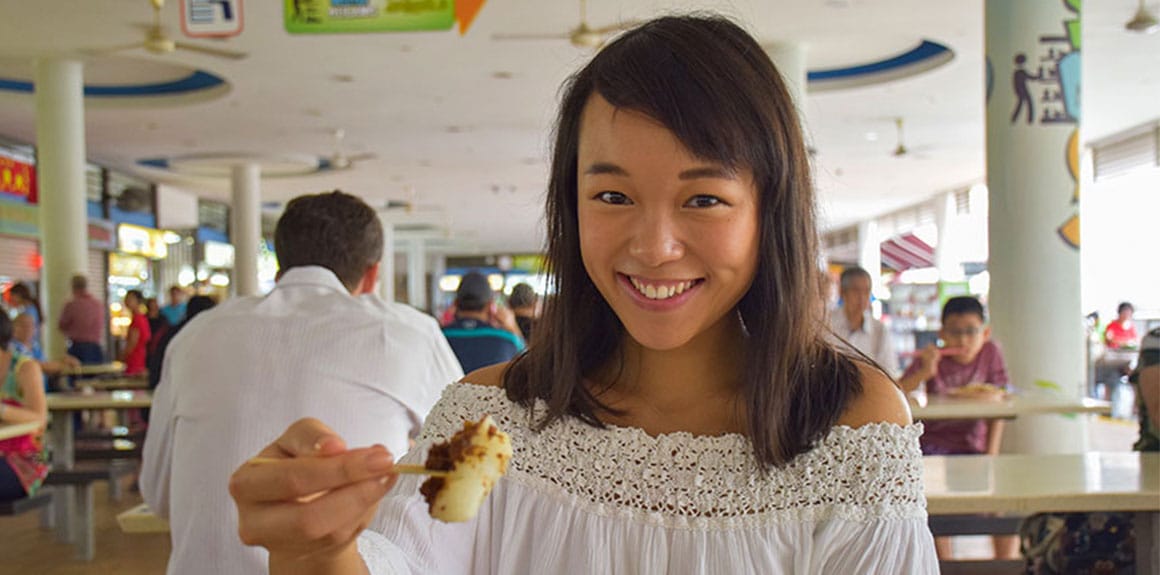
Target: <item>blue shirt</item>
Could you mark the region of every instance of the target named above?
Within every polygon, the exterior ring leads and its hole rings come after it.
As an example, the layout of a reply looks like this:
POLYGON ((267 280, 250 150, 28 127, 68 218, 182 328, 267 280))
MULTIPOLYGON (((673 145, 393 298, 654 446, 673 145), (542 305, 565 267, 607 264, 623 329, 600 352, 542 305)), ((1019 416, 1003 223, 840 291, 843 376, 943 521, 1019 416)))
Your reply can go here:
POLYGON ((165 317, 170 326, 178 326, 182 321, 186 313, 187 303, 174 304, 176 305, 170 304, 159 309, 161 315, 165 317))
POLYGON ((456 318, 453 322, 444 327, 443 332, 466 374, 483 367, 509 361, 524 349, 524 343, 519 337, 505 330, 499 329, 479 320, 462 318, 456 318))

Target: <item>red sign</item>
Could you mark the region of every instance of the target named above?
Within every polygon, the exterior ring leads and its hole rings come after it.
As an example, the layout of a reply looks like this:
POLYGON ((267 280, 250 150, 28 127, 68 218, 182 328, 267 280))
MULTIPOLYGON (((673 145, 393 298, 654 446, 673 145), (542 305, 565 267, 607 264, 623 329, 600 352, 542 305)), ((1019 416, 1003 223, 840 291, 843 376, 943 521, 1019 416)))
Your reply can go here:
POLYGON ((0 193, 18 196, 25 199, 30 203, 36 203, 36 188, 35 169, 34 165, 18 161, 8 157, 0 156, 0 193))

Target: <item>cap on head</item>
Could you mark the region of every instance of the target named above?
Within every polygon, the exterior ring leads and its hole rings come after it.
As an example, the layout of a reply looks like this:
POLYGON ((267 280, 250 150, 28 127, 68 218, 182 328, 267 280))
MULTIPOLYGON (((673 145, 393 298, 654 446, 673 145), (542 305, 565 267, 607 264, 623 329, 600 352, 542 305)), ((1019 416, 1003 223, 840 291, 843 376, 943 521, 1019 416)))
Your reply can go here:
POLYGON ((458 309, 465 311, 478 311, 483 309, 492 301, 493 293, 486 276, 478 272, 469 272, 463 276, 456 293, 456 305, 458 309))

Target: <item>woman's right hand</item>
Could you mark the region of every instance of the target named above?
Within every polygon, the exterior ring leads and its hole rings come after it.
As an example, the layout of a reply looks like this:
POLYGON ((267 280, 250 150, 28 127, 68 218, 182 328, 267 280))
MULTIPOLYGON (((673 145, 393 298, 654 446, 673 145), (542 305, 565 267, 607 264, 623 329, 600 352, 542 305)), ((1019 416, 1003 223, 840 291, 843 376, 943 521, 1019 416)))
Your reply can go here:
POLYGON ((236 470, 230 480, 229 488, 239 512, 239 534, 243 543, 265 547, 270 553, 270 572, 316 572, 320 573, 365 572, 354 541, 370 522, 382 497, 392 488, 397 478, 392 454, 382 445, 348 450, 340 437, 318 420, 307 418, 295 422, 275 441, 258 454, 259 461, 249 460, 236 470))

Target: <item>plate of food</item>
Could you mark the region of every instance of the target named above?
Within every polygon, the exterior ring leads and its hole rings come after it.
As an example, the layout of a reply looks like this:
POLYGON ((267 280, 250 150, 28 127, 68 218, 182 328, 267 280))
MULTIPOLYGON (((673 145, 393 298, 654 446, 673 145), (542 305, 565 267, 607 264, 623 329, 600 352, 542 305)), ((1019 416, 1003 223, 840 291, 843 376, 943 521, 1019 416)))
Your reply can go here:
POLYGON ((971 382, 966 385, 948 390, 947 395, 958 398, 981 399, 987 399, 1000 400, 1006 398, 1007 392, 1004 387, 984 382, 971 382))

